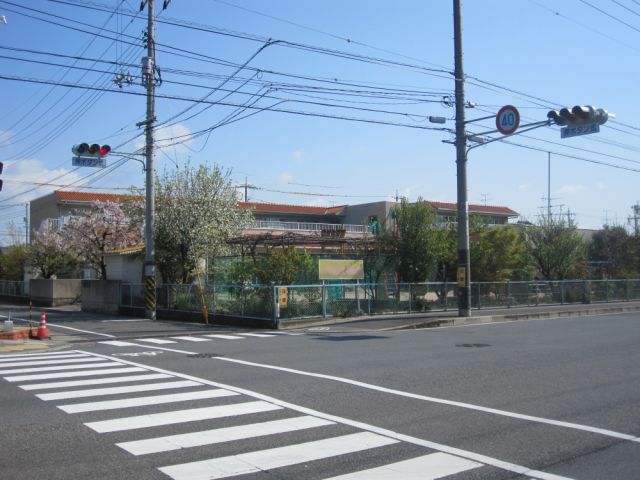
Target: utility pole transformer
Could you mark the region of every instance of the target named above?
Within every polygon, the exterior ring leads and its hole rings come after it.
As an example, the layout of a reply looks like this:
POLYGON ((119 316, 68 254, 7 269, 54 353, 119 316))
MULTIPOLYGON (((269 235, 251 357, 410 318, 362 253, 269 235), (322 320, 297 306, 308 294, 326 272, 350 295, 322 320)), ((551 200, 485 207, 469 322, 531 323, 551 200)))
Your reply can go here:
POLYGON ((467 161, 465 113, 463 60, 461 14, 461 0, 453 0, 454 30, 454 60, 455 64, 454 73, 455 81, 456 133, 455 137, 457 172, 457 217, 458 239, 458 268, 457 272, 458 290, 458 308, 460 317, 471 317, 470 302, 470 285, 471 279, 469 245, 469 233, 467 187, 467 161))
MULTIPOLYGON (((155 195, 155 190, 154 186, 155 178, 154 160, 155 84, 154 72, 155 66, 154 19, 154 0, 146 0, 148 11, 147 34, 146 38, 147 44, 147 56, 142 59, 142 81, 146 88, 146 119, 145 123, 146 145, 145 149, 146 169, 145 238, 145 262, 144 266, 145 286, 145 318, 156 320, 156 293, 155 270, 154 227, 155 195)), ((143 9, 145 1, 142 5, 143 9)))

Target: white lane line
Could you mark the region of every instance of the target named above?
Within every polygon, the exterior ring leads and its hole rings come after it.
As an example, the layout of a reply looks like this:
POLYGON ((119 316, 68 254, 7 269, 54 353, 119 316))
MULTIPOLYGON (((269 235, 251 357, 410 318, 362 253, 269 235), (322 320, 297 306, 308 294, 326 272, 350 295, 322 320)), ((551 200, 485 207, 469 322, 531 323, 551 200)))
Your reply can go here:
POLYGON ((105 388, 56 392, 35 395, 42 400, 47 401, 64 399, 83 398, 87 397, 141 392, 157 390, 161 390, 182 388, 198 386, 202 386, 201 383, 188 380, 175 381, 138 385, 115 387, 109 387, 105 388))
POLYGON ((246 474, 272 470, 278 468, 375 448, 397 443, 399 441, 369 432, 361 432, 352 434, 315 441, 218 458, 208 460, 163 467, 158 469, 175 480, 211 480, 246 474))
POLYGON ((120 431, 183 423, 204 420, 271 411, 282 409, 280 406, 264 401, 253 401, 236 404, 208 407, 175 411, 130 417, 118 418, 111 420, 93 422, 85 423, 85 425, 97 432, 102 433, 120 431))
POLYGON ((75 353, 75 351, 66 350, 64 351, 54 352, 42 353, 18 354, 6 355, 2 354, 0 358, 5 359, 16 359, 23 358, 27 359, 31 357, 54 357, 62 355, 67 355, 71 353, 75 353))
POLYGON ((56 357, 55 359, 39 360, 35 361, 13 362, 0 364, 0 367, 4 368, 11 367, 21 367, 43 365, 54 365, 65 364, 95 362, 101 362, 104 360, 102 359, 88 356, 84 356, 81 358, 64 358, 56 357))
POLYGON ((196 342, 206 342, 211 341, 210 339, 206 338, 190 336, 174 336, 176 337, 171 337, 169 338, 187 341, 196 342))
POLYGON ((151 374, 134 375, 119 377, 112 377, 69 381, 42 383, 35 384, 19 385, 20 388, 27 391, 34 390, 53 389, 80 386, 97 385, 119 383, 124 383, 157 379, 164 379, 172 377, 166 374, 153 373, 151 374))
POLYGON ((113 346, 123 347, 126 346, 134 346, 135 344, 133 343, 121 341, 101 341, 96 343, 103 344, 113 346))
POLYGON ((173 344, 178 342, 168 340, 153 338, 143 338, 135 340, 145 342, 156 344, 173 344))
POLYGON ((380 392, 423 401, 468 409, 521 420, 594 433, 623 440, 638 442, 640 438, 632 435, 601 428, 518 413, 462 402, 417 394, 375 385, 342 377, 304 371, 283 367, 252 362, 225 357, 215 357, 216 360, 296 374, 311 377, 325 379, 380 392))
POLYGON ((210 335, 205 335, 203 336, 208 337, 222 339, 227 339, 231 340, 240 339, 244 339, 244 337, 234 335, 218 334, 208 334, 210 335))
POLYGON ((116 336, 114 335, 96 332, 92 331, 84 330, 66 326, 64 326, 56 324, 48 323, 48 326, 52 327, 65 329, 75 331, 82 333, 86 333, 98 336, 102 336, 110 338, 116 338, 116 336))
POLYGON ((54 373, 30 375, 23 375, 8 377, 4 379, 10 382, 15 382, 39 380, 45 380, 61 378, 66 378, 90 376, 139 372, 148 371, 148 368, 136 367, 128 367, 126 368, 117 368, 101 370, 81 371, 71 371, 59 373, 54 373))
POLYGON ((103 363, 82 364, 76 365, 65 365, 46 367, 36 367, 16 369, 6 370, 0 370, 0 374, 5 375, 9 375, 19 373, 23 373, 40 372, 60 370, 87 369, 92 368, 113 367, 121 365, 117 362, 109 361, 111 362, 103 363))
POLYGON ((93 402, 58 406, 57 407, 69 414, 127 408, 142 406, 165 404, 178 402, 218 398, 238 395, 237 393, 221 389, 211 389, 201 391, 143 397, 106 401, 93 402))
MULTIPOLYGON (((167 373, 177 377, 199 381, 204 384, 237 392, 237 393, 259 399, 284 408, 356 428, 379 434, 405 442, 461 457, 521 475, 525 475, 538 480, 573 480, 568 477, 556 475, 531 469, 527 467, 484 455, 397 432, 343 417, 329 414, 280 400, 276 398, 246 389, 183 374, 145 365, 145 369, 162 373, 167 373)), ((188 355, 198 353, 188 351, 161 347, 148 347, 188 355)), ((136 366, 141 365, 127 360, 120 360, 124 363, 136 366)), ((83 352, 105 358, 110 358, 107 356, 89 352, 83 352)))
POLYGON ((336 424, 333 422, 309 416, 291 418, 209 430, 147 439, 143 440, 118 443, 116 445, 134 455, 141 455, 176 450, 193 447, 215 444, 289 432, 336 424))
MULTIPOLYGON (((24 358, 22 359, 26 361, 44 360, 55 361, 59 359, 76 358, 91 358, 87 355, 83 354, 68 353, 70 354, 57 355, 52 357, 50 356, 41 355, 24 358)), ((6 363, 10 362, 14 362, 21 358, 8 358, 0 357, 0 367, 6 366, 6 363)))
POLYGON ((244 336, 262 338, 272 338, 275 336, 273 335, 268 334, 252 333, 241 333, 238 335, 244 336))
POLYGON ((385 480, 397 478, 404 480, 434 480, 438 479, 483 466, 482 464, 444 453, 439 452, 407 460, 370 469, 329 478, 328 480, 385 480))
POLYGON ((284 331, 269 331, 269 335, 273 335, 290 336, 296 336, 303 335, 300 333, 290 332, 284 331))

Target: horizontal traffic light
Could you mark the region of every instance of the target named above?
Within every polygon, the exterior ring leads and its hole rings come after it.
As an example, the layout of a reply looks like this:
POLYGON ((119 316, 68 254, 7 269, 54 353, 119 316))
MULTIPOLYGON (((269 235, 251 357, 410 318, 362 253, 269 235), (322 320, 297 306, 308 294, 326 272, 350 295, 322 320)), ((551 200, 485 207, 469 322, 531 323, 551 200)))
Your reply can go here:
POLYGON ((571 109, 565 107, 559 110, 552 110, 547 113, 547 118, 557 125, 562 126, 575 126, 595 123, 599 125, 605 124, 609 117, 609 113, 603 109, 594 107, 589 105, 583 106, 576 105, 571 109))
POLYGON ((73 146, 72 151, 76 156, 83 157, 94 157, 96 158, 103 157, 110 153, 111 149, 110 145, 103 145, 95 144, 81 143, 73 146))

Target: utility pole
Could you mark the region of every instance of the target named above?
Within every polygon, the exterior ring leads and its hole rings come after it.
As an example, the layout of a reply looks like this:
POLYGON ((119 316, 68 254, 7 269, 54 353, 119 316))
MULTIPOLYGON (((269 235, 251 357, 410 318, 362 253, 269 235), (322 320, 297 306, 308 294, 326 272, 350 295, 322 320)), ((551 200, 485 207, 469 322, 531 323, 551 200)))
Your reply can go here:
POLYGON ((460 317, 471 317, 470 302, 470 283, 471 277, 469 247, 468 203, 467 196, 467 159, 465 117, 464 86, 462 36, 461 13, 461 0, 453 0, 454 32, 454 58, 455 66, 454 70, 455 84, 456 128, 455 142, 456 146, 457 180, 457 216, 458 238, 458 269, 457 273, 458 285, 458 308, 460 317))
POLYGON ((551 152, 548 152, 548 182, 547 203, 547 218, 549 222, 551 219, 551 152))
POLYGON ((636 204, 631 207, 633 211, 633 215, 628 218, 629 223, 633 222, 634 228, 634 235, 638 236, 640 234, 639 230, 640 210, 640 205, 637 201, 636 204))
POLYGON ((145 318, 156 320, 156 293, 155 270, 154 229, 155 195, 154 183, 155 179, 154 161, 155 81, 154 77, 155 61, 154 26, 154 0, 144 0, 141 6, 143 8, 146 1, 148 11, 147 32, 147 56, 142 58, 142 78, 143 84, 146 88, 146 115, 145 128, 146 144, 145 148, 146 170, 146 194, 145 227, 145 264, 144 268, 145 284, 145 318))

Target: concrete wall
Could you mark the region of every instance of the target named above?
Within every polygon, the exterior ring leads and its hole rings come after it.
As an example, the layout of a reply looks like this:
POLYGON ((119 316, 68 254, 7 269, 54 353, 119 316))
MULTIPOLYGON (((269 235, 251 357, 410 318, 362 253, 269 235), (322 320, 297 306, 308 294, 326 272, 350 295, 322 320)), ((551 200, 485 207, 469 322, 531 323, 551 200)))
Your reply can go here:
POLYGON ((49 306, 51 307, 76 303, 80 300, 81 294, 81 279, 31 279, 29 282, 29 290, 33 304, 37 306, 49 306))
POLYGON ((118 280, 82 280, 82 299, 81 303, 82 311, 110 314, 118 314, 119 306, 120 284, 122 283, 118 280))
POLYGON ((369 216, 376 216, 380 224, 387 221, 391 210, 396 205, 394 202, 380 201, 382 202, 377 202, 355 205, 351 205, 346 208, 346 217, 344 223, 359 225, 369 225, 369 216))

